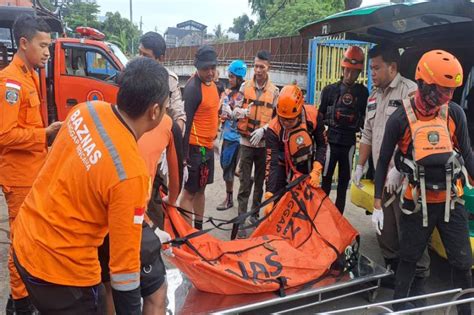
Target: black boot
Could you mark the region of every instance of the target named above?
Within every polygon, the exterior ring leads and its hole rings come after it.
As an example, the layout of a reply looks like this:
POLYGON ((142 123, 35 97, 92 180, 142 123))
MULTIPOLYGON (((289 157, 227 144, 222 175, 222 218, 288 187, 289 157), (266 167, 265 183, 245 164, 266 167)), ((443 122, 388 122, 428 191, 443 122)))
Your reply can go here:
MULTIPOLYGON (((405 298, 409 296, 413 281, 415 276, 416 268, 416 263, 401 261, 398 265, 395 284, 394 295, 393 299, 396 300, 405 298)), ((416 306, 410 302, 400 302, 402 303, 393 304, 393 309, 396 311, 404 310, 413 308, 416 306)))
MULTIPOLYGON (((425 289, 426 278, 422 277, 415 277, 411 286, 409 295, 410 297, 415 296, 423 295, 426 294, 425 289)), ((411 302, 417 307, 417 308, 427 306, 427 299, 425 298, 421 298, 423 299, 418 299, 411 302)))

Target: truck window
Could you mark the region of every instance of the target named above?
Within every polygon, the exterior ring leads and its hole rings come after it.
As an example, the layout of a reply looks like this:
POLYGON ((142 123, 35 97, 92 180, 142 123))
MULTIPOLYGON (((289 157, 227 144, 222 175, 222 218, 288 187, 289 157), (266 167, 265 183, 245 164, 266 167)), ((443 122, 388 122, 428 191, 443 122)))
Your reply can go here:
POLYGON ((0 28, 0 69, 2 69, 7 66, 11 57, 9 58, 8 50, 12 48, 12 44, 11 37, 10 29, 6 28, 0 28))
POLYGON ((119 72, 116 66, 109 61, 104 54, 98 51, 75 47, 67 47, 65 50, 65 62, 66 74, 69 75, 93 78, 104 81, 113 80, 114 76, 119 72))
POLYGON ((105 57, 105 56, 100 53, 96 52, 88 51, 86 55, 87 72, 89 76, 95 77, 102 80, 108 77, 114 76, 117 74, 117 70, 105 57))

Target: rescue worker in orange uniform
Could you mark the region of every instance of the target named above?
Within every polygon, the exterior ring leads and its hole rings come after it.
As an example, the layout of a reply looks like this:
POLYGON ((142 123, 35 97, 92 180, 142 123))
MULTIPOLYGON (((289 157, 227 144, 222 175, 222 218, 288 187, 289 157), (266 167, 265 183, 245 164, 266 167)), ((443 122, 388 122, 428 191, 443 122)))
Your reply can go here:
MULTIPOLYGON (((44 68, 49 58, 49 46, 51 42, 50 29, 44 20, 30 16, 25 15, 18 17, 13 26, 13 31, 18 50, 10 64, 0 72, 0 182, 8 207, 11 239, 14 232, 13 224, 20 208, 45 160, 47 153, 47 144, 53 140, 62 123, 57 121, 46 128, 41 115, 39 80, 35 68, 44 68)), ((10 278, 11 297, 7 304, 6 314, 31 314, 32 310, 27 291, 16 270, 10 254, 8 262, 10 278)))
MULTIPOLYGON (((194 213, 194 227, 197 229, 202 229, 202 225, 205 206, 205 190, 207 185, 213 183, 214 177, 214 149, 216 145, 215 141, 217 137, 219 120, 218 111, 219 113, 220 100, 218 90, 214 81, 217 63, 217 54, 212 46, 203 46, 198 49, 195 58, 195 66, 197 70, 195 74, 189 79, 184 89, 183 95, 186 115, 186 130, 184 138, 184 158, 188 173, 188 178, 184 175, 185 182, 183 191, 180 198, 180 206, 187 211, 194 213)), ((188 222, 191 223, 193 218, 187 217, 188 222)))
POLYGON ((149 58, 138 58, 129 62, 119 79, 119 89, 116 106, 103 102, 89 102, 77 105, 68 116, 58 135, 46 162, 21 208, 15 223, 13 246, 15 264, 27 288, 33 303, 41 313, 102 314, 104 301, 100 266, 96 253, 108 232, 110 239, 110 275, 115 307, 118 314, 140 314, 140 245, 144 215, 151 188, 149 173, 139 151, 137 140, 146 132, 156 127, 164 115, 169 96, 168 74, 165 68, 149 58))
MULTIPOLYGON (((298 176, 304 174, 310 174, 309 184, 315 188, 320 186, 321 175, 326 156, 327 143, 325 137, 325 129, 322 117, 313 105, 305 105, 302 91, 295 85, 286 85, 280 92, 277 108, 277 115, 270 123, 266 133, 266 191, 264 196, 265 200, 269 199, 277 192, 298 176)), ((273 209, 273 202, 264 208, 266 215, 273 209)))
MULTIPOLYGON (((238 119, 237 128, 241 134, 240 159, 240 185, 238 195, 238 211, 239 215, 247 212, 249 198, 252 191, 252 183, 253 185, 253 197, 251 209, 254 209, 260 205, 262 199, 265 176, 265 133, 269 123, 273 116, 278 100, 279 90, 271 81, 268 73, 270 69, 271 65, 270 61, 271 57, 269 51, 259 51, 254 60, 254 78, 243 83, 240 90, 244 95, 243 103, 237 103, 233 112, 234 117, 238 119), (252 182, 252 169, 254 169, 254 179, 252 182)), ((250 219, 251 223, 255 223, 259 216, 252 216, 250 219)), ((239 230, 239 237, 245 237, 245 230, 239 230)))
POLYGON ((329 145, 323 174, 322 187, 326 194, 330 194, 334 172, 337 164, 338 168, 337 195, 335 205, 342 214, 344 211, 347 191, 351 175, 352 166, 352 162, 355 150, 356 138, 356 133, 360 131, 363 125, 368 95, 368 90, 364 85, 355 82, 364 68, 364 53, 360 47, 354 46, 350 46, 345 52, 341 63, 343 74, 339 82, 326 86, 321 93, 321 103, 318 109, 328 127, 328 141, 329 145))
MULTIPOLYGON (((416 272, 416 264, 425 250, 434 228, 438 228, 441 238, 446 249, 448 260, 452 268, 452 280, 454 287, 466 289, 472 287, 471 269, 472 259, 468 225, 468 216, 461 199, 463 192, 463 181, 468 180, 467 175, 474 177, 474 158, 471 149, 465 113, 461 107, 451 101, 455 89, 463 84, 463 69, 456 57, 444 50, 433 50, 424 54, 418 62, 415 77, 418 87, 415 96, 402 101, 402 105, 389 118, 384 135, 375 175, 375 200, 373 217, 379 218, 373 221, 377 233, 383 229, 382 195, 390 161, 396 146, 398 147, 394 160, 397 168, 404 176, 401 202, 400 233, 400 260, 396 274, 394 300, 407 297, 416 272)), ((458 314, 471 314, 470 304, 458 306, 458 314)), ((394 305, 396 310, 406 309, 414 306, 407 302, 394 305)))
MULTIPOLYGON (((179 125, 170 118, 166 113, 159 125, 151 131, 145 133, 138 141, 139 151, 145 162, 153 187, 150 200, 148 204, 145 219, 162 242, 170 240, 169 234, 163 231, 164 215, 161 205, 162 202, 175 206, 181 189, 182 169, 182 134, 179 125), (160 189, 163 182, 158 167, 162 154, 166 150, 167 161, 169 178, 179 180, 169 180, 168 196, 161 200, 160 189)), ((143 314, 164 314, 166 309, 166 294, 167 290, 165 266, 160 256, 147 265, 150 255, 157 255, 152 248, 156 247, 152 244, 153 238, 150 234, 149 243, 142 236, 141 253, 141 272, 140 277, 141 295, 143 299, 143 314)), ((108 235, 99 249, 99 258, 101 265, 101 277, 107 293, 107 313, 111 315, 115 314, 108 265, 110 257, 109 248, 109 240, 108 235)), ((166 249, 165 253, 170 252, 166 249)))

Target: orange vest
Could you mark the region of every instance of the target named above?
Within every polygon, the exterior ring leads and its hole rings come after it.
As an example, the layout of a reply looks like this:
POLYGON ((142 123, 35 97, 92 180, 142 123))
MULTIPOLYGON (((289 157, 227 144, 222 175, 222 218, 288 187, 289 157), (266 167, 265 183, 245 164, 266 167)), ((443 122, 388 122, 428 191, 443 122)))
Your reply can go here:
MULTIPOLYGON (((428 119, 419 119, 416 114, 409 100, 404 100, 403 105, 408 119, 409 127, 402 141, 399 145, 401 153, 405 156, 411 155, 412 160, 425 169, 426 193, 426 199, 427 203, 441 203, 446 201, 446 190, 451 190, 451 185, 446 188, 446 176, 444 172, 444 166, 447 162, 454 152, 453 142, 455 127, 453 120, 448 119, 448 105, 443 105, 436 116, 428 119), (411 147, 413 152, 408 152, 411 147), (440 190, 436 187, 444 187, 440 190)), ((403 199, 413 200, 415 186, 412 181, 408 185, 403 199)), ((463 192, 462 182, 453 178, 457 189, 457 196, 462 196, 463 192)), ((417 191, 416 195, 421 197, 420 187, 416 187, 417 191)), ((418 181, 420 179, 413 179, 418 181)))
MULTIPOLYGON (((288 174, 290 170, 294 173, 300 173, 296 170, 296 166, 304 163, 308 163, 308 170, 312 169, 313 150, 314 146, 313 139, 311 135, 312 131, 317 127, 318 110, 312 105, 304 105, 301 117, 301 123, 291 130, 283 131, 282 138, 280 139, 283 143, 285 152, 285 160, 287 172, 288 174), (309 130, 308 123, 311 122, 313 130, 309 130)), ((269 127, 278 137, 282 132, 282 127, 277 116, 269 123, 269 127)))
POLYGON ((31 187, 45 161, 47 153, 46 136, 43 120, 41 114, 39 90, 39 79, 37 73, 33 70, 29 70, 21 59, 15 55, 10 65, 0 72, 0 185, 11 186, 31 187))
POLYGON ((250 110, 249 116, 238 120, 237 125, 238 131, 244 136, 249 137, 252 132, 257 129, 262 127, 267 124, 272 120, 273 110, 273 105, 276 87, 268 80, 261 95, 258 98, 256 92, 255 80, 250 80, 245 82, 243 107, 245 109, 249 108, 250 110))
POLYGON ((147 170, 139 152, 135 137, 114 112, 110 104, 103 102, 89 102, 78 105, 71 111, 59 132, 48 158, 24 203, 15 221, 15 230, 13 246, 20 263, 31 275, 52 283, 71 286, 90 286, 98 284, 101 280, 97 249, 102 244, 106 233, 110 234, 110 270, 112 287, 118 290, 127 291, 138 287, 140 283, 140 246, 143 216, 150 189, 150 182, 147 170))

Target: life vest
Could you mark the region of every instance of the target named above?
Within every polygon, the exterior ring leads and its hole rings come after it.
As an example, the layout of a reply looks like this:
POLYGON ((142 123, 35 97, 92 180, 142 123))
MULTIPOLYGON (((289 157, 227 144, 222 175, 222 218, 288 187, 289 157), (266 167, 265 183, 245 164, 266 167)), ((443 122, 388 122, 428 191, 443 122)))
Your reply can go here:
POLYGON ((360 125, 360 120, 361 118, 357 106, 357 101, 356 90, 341 83, 339 87, 339 92, 333 102, 329 107, 328 105, 327 113, 325 121, 327 125, 331 127, 336 128, 352 129, 356 131, 360 125))
POLYGON ((238 120, 237 125, 238 131, 244 136, 249 137, 252 132, 257 129, 262 127, 270 122, 272 118, 273 112, 274 92, 276 88, 271 82, 267 81, 262 94, 257 99, 255 81, 251 80, 245 83, 244 96, 244 100, 242 106, 245 109, 249 108, 250 111, 249 116, 238 120))
POLYGON ((318 112, 313 107, 314 111, 308 110, 308 106, 305 106, 301 115, 301 123, 295 128, 290 130, 282 129, 282 140, 284 145, 285 155, 285 162, 287 177, 287 182, 291 181, 294 175, 302 175, 301 168, 308 169, 307 174, 311 170, 314 157, 314 146, 313 139, 311 135, 312 131, 316 128, 318 112), (312 123, 312 128, 307 123, 308 118, 312 123))
POLYGON ((437 202, 433 196, 441 192, 445 194, 445 222, 449 222, 450 210, 454 209, 455 203, 462 202, 462 181, 465 174, 462 157, 454 148, 448 121, 448 104, 442 105, 437 115, 430 120, 419 120, 413 109, 413 99, 404 99, 403 104, 409 125, 410 141, 398 149, 395 155, 395 164, 397 168, 405 177, 402 189, 401 208, 404 213, 409 214, 417 212, 421 209, 423 213, 423 227, 428 225, 427 203, 437 202), (404 209, 404 199, 413 200, 416 209, 410 210, 404 209))

